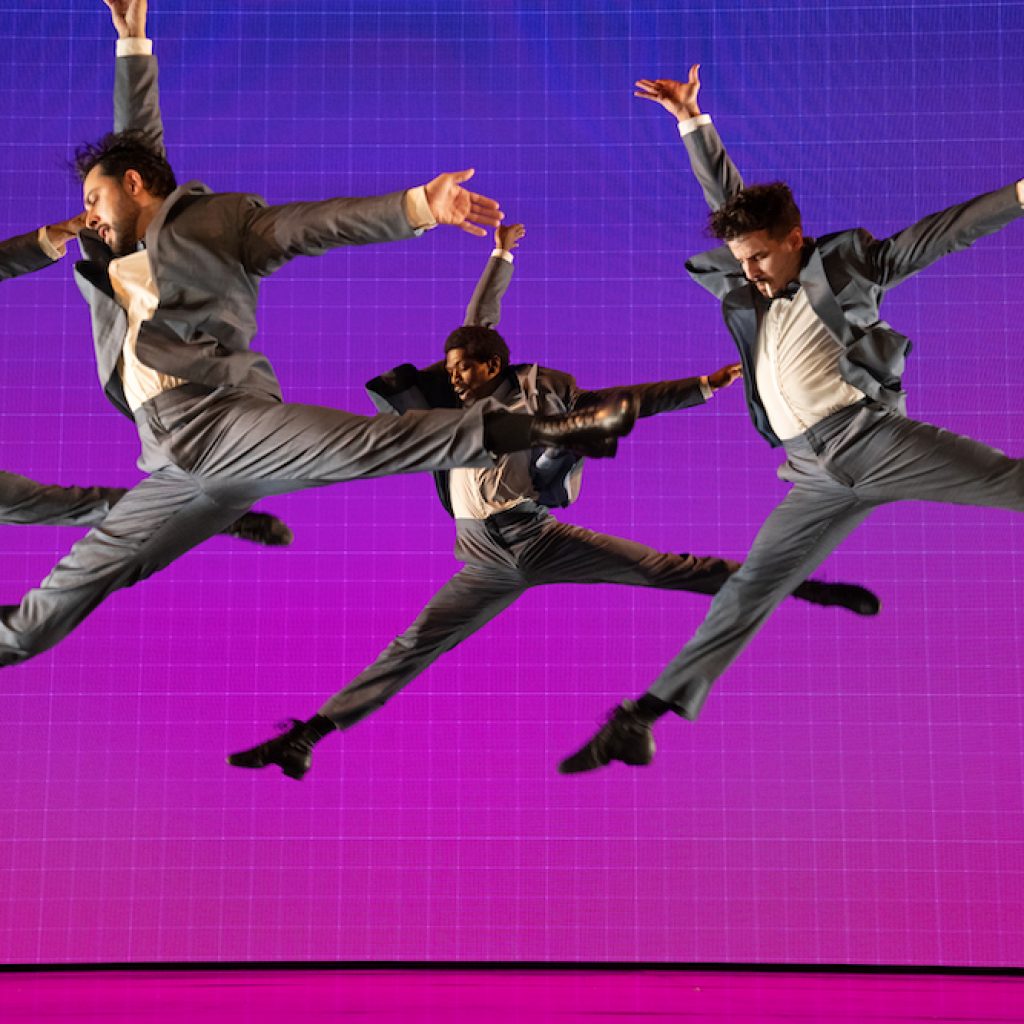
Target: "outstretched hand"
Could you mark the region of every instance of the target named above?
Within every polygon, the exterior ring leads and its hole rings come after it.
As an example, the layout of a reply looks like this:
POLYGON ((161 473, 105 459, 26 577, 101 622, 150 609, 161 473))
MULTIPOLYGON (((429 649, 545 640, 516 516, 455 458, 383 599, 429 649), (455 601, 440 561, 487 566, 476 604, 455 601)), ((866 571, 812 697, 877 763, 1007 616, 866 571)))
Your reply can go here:
POLYGON ((495 234, 495 241, 496 247, 504 250, 510 252, 518 246, 518 242, 525 234, 525 228, 523 224, 515 223, 517 224, 501 225, 497 227, 495 234))
POLYGON ((679 120, 699 116, 701 112, 697 100, 700 87, 699 71, 700 65, 695 63, 690 69, 687 82, 665 79, 650 80, 642 79, 637 81, 634 96, 657 102, 679 120))
POLYGON ((503 218, 498 202, 462 188, 461 183, 472 177, 475 172, 471 169, 457 172, 447 172, 439 175, 425 186, 426 199, 436 223, 457 226, 468 233, 478 236, 486 236, 486 228, 498 226, 503 218))
POLYGON ((743 376, 742 365, 739 363, 734 363, 723 367, 713 373, 708 375, 708 383, 712 390, 717 391, 727 387, 743 376))
POLYGON ((111 13, 112 20, 120 38, 146 38, 146 21, 148 0, 102 0, 111 13))

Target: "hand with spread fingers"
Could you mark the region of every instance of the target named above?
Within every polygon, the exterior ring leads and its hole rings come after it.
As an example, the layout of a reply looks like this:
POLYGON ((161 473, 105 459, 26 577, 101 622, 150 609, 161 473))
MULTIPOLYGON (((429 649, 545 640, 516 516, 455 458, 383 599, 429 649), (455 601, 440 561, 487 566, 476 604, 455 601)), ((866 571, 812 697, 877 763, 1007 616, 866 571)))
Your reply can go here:
POLYGON ((687 81, 683 82, 667 79, 640 79, 635 84, 637 88, 633 96, 657 102, 680 121, 701 115, 697 99, 700 88, 699 64, 693 64, 690 69, 687 81))
POLYGON ((436 223, 456 226, 468 233, 478 236, 486 236, 486 228, 497 227, 503 218, 498 202, 489 198, 462 188, 462 184, 474 175, 474 168, 461 171, 441 173, 425 186, 426 199, 436 223))

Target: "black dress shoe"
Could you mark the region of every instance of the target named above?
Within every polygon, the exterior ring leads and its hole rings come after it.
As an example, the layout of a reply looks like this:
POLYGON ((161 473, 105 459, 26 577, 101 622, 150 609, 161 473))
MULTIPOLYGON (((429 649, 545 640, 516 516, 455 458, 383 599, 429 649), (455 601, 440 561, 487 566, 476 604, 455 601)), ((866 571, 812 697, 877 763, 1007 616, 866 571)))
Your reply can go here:
POLYGON ((612 710, 606 723, 583 748, 560 763, 559 772, 565 774, 587 772, 606 765, 617 759, 629 765, 647 765, 653 760, 655 745, 650 724, 637 714, 635 701, 626 700, 612 710))
POLYGON ((293 719, 291 728, 279 736, 247 750, 228 755, 227 762, 231 766, 256 769, 275 764, 281 767, 283 774, 297 780, 301 780, 311 767, 311 753, 315 738, 310 735, 305 722, 293 719))
POLYGON ((260 512, 246 512, 221 532, 226 535, 266 546, 288 546, 293 542, 294 536, 292 530, 282 521, 275 516, 260 512))
POLYGON ((591 458, 613 457, 616 451, 618 438, 629 434, 637 417, 639 402, 631 392, 622 391, 593 406, 562 416, 536 417, 530 431, 530 442, 532 446, 550 448, 563 448, 591 458))
POLYGON ((880 599, 871 591, 861 586, 843 583, 830 583, 809 578, 792 593, 794 597, 822 606, 839 606, 861 616, 876 616, 880 610, 880 599))

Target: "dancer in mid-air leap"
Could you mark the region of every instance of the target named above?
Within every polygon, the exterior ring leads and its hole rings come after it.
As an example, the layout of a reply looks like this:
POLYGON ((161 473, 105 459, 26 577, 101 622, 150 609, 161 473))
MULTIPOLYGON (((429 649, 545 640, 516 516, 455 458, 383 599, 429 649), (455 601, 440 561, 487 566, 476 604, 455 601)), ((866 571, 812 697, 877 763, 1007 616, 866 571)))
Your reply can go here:
POLYGON ((906 417, 901 377, 910 342, 879 318, 879 305, 888 290, 947 255, 1024 216, 1024 180, 930 215, 881 241, 861 228, 807 238, 789 187, 780 183, 745 188, 710 119, 698 108, 699 68, 694 65, 686 82, 663 79, 638 81, 636 96, 659 103, 676 118, 693 170, 711 208, 710 232, 725 244, 688 260, 689 275, 721 301, 724 317, 741 356, 748 405, 755 427, 770 444, 784 447, 786 459, 778 474, 793 486, 761 528, 741 569, 723 586, 695 635, 640 699, 624 701, 590 742, 560 765, 562 773, 589 771, 616 759, 631 764, 649 764, 655 751, 650 724, 668 711, 695 720, 715 680, 729 667, 774 609, 876 506, 905 499, 1024 510, 1024 463, 975 440, 906 417))

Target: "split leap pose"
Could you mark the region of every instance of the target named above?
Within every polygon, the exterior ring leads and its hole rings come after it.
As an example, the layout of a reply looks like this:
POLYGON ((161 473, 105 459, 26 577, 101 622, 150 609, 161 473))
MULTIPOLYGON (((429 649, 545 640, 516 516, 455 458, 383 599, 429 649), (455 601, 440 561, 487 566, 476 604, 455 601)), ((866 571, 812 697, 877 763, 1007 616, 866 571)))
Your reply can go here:
POLYGON ((363 417, 336 409, 284 403, 270 361, 248 347, 256 329, 255 312, 260 280, 297 255, 317 255, 334 247, 409 238, 436 224, 452 224, 479 235, 502 219, 497 203, 460 187, 472 171, 441 174, 425 186, 384 196, 269 206, 255 194, 216 194, 197 181, 179 187, 164 152, 155 60, 145 33, 146 0, 106 0, 119 35, 115 91, 115 134, 77 152, 88 228, 79 236, 86 259, 75 268, 78 285, 91 310, 99 379, 110 401, 137 424, 142 450, 139 466, 151 475, 125 494, 100 526, 95 527, 18 606, 0 608, 0 666, 23 661, 58 643, 111 592, 149 576, 230 523, 260 497, 367 477, 493 464, 494 455, 542 444, 559 445, 609 457, 636 417, 632 399, 624 394, 576 415, 544 418, 510 413, 491 402, 470 410, 413 411, 401 417, 363 417))
POLYGON ((618 760, 631 764, 648 764, 655 753, 650 724, 667 711, 695 720, 713 684, 750 641, 780 601, 879 505, 898 500, 919 500, 1024 510, 1024 463, 972 439, 906 417, 901 377, 910 342, 879 318, 879 305, 887 291, 946 255, 966 247, 1024 215, 1024 182, 1020 181, 930 215, 884 240, 859 229, 806 238, 790 189, 781 183, 746 188, 708 116, 700 112, 698 66, 692 67, 688 81, 640 80, 636 95, 663 105, 676 119, 694 172, 711 209, 710 232, 726 244, 688 260, 689 275, 721 301, 724 318, 741 356, 748 405, 755 427, 772 446, 783 445, 786 457, 778 475, 793 486, 761 528, 741 569, 722 587, 698 631, 639 701, 625 700, 591 741, 559 766, 564 773, 587 771, 618 760))

